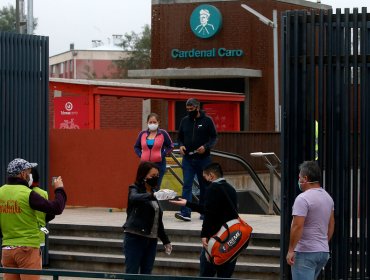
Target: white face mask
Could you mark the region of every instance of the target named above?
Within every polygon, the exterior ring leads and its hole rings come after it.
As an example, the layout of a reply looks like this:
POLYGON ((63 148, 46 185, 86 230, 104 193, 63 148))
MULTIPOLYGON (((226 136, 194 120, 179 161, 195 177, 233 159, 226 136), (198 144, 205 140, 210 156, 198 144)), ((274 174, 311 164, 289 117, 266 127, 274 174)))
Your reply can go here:
POLYGON ((33 179, 32 174, 29 174, 29 179, 28 184, 30 188, 33 182, 33 179))
POLYGON ((148 127, 150 131, 154 131, 158 129, 158 124, 150 123, 152 124, 148 124, 148 127))

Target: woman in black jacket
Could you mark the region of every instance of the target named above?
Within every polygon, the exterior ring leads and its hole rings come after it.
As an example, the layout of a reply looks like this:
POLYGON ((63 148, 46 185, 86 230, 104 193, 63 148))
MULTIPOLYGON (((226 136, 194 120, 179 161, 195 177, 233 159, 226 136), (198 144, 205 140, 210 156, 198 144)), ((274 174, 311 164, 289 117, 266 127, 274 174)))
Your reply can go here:
POLYGON ((129 187, 127 215, 126 223, 123 225, 124 231, 124 253, 125 257, 126 273, 135 274, 151 274, 156 254, 157 244, 158 237, 163 242, 167 255, 172 251, 172 246, 165 232, 162 219, 163 213, 157 200, 154 195, 158 185, 159 171, 157 165, 151 162, 141 162, 138 168, 135 183, 129 187))

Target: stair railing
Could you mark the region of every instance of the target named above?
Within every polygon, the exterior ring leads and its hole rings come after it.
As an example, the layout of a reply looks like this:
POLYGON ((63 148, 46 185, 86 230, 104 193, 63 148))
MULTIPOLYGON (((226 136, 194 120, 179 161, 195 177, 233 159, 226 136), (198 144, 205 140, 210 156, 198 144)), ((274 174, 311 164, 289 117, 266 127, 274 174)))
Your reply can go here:
MULTIPOLYGON (((233 160, 239 163, 249 174, 264 198, 269 204, 269 210, 271 205, 271 210, 270 214, 275 214, 280 215, 280 209, 279 207, 271 196, 270 192, 265 186, 251 165, 243 158, 235 154, 217 150, 211 150, 211 155, 217 156, 219 157, 233 160)), ((182 167, 181 163, 176 156, 179 155, 179 150, 175 148, 170 155, 176 164, 180 167, 182 167)), ((167 170, 169 170, 182 185, 183 181, 178 176, 174 174, 173 168, 171 166, 167 166, 167 170)), ((194 185, 199 189, 199 184, 194 179, 194 185)), ((198 199, 194 195, 193 198, 198 199)), ((276 170, 277 175, 279 175, 276 170)), ((273 196, 273 191, 272 194, 273 196)))

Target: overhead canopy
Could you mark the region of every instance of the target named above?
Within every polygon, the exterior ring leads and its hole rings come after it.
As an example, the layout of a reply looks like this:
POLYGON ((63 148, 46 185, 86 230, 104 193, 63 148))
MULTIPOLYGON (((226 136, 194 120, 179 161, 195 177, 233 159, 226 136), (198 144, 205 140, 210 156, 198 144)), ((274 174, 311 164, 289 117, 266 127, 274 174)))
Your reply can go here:
POLYGON ((155 69, 133 70, 128 70, 128 77, 133 78, 144 78, 167 79, 206 79, 210 78, 214 79, 223 78, 257 78, 262 77, 262 72, 261 70, 241 68, 185 68, 181 69, 175 68, 169 68, 165 69, 155 69))
POLYGON ((245 99, 245 95, 240 93, 215 91, 193 89, 151 85, 136 84, 116 82, 111 82, 91 80, 78 80, 72 79, 50 78, 49 81, 49 89, 67 92, 76 94, 97 95, 105 95, 129 97, 160 99, 173 100, 185 100, 191 97, 199 99, 201 101, 208 101, 221 102, 225 101, 232 102, 243 102, 245 99))

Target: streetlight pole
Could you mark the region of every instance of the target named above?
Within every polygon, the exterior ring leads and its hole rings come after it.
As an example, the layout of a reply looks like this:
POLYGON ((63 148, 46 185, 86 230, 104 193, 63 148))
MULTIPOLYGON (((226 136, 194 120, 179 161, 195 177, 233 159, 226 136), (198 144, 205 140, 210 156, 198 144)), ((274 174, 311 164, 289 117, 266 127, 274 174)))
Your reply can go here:
POLYGON ((19 6, 19 0, 16 0, 16 32, 19 33, 20 33, 20 19, 19 8, 20 4, 19 6))
POLYGON ((261 14, 255 10, 245 4, 241 4, 241 7, 254 15, 261 21, 265 24, 273 28, 273 45, 274 53, 273 51, 274 61, 274 107, 275 127, 275 131, 280 131, 280 126, 279 93, 279 88, 278 65, 278 36, 277 32, 278 32, 277 10, 273 9, 273 19, 272 21, 261 14))
POLYGON ((34 21, 33 14, 33 0, 28 0, 27 11, 27 34, 33 34, 34 21))

